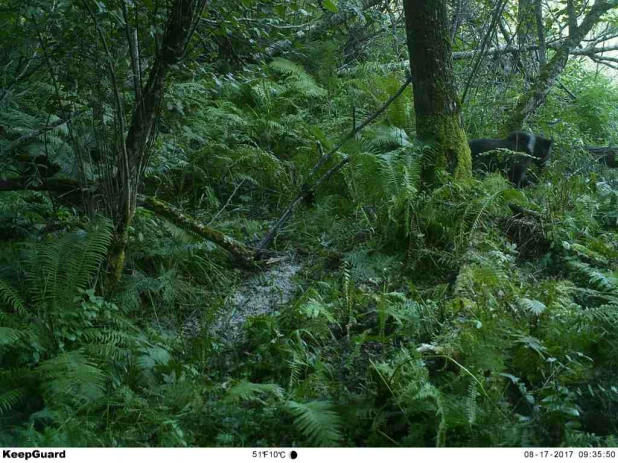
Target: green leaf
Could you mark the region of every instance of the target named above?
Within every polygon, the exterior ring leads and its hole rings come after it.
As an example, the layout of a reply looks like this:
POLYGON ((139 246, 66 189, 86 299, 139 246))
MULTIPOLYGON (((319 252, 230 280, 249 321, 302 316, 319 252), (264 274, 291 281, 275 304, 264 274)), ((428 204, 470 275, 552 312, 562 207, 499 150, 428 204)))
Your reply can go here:
POLYGON ((546 310, 546 306, 541 302, 535 299, 521 298, 519 301, 519 306, 537 316, 541 314, 546 310))
POLYGON ((324 0, 323 5, 326 9, 333 13, 337 13, 338 12, 338 8, 336 4, 331 0, 324 0))
POLYGON ((313 445, 329 447, 339 445, 342 438, 342 432, 343 422, 341 418, 333 409, 332 404, 328 401, 317 401, 306 403, 300 403, 293 401, 289 401, 288 404, 289 409, 295 418, 294 423, 298 429, 308 440, 313 445))
POLYGON ((7 327, 0 327, 0 346, 7 346, 12 345, 18 342, 22 334, 19 330, 7 327))

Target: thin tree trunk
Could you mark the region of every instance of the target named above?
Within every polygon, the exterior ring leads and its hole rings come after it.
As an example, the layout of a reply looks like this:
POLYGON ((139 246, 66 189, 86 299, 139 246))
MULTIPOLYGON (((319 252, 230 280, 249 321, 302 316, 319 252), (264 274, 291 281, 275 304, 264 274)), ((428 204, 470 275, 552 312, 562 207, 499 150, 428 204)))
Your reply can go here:
POLYGON ((578 45, 598 22, 603 14, 613 8, 618 7, 618 0, 597 1, 575 32, 568 37, 556 51, 554 55, 542 69, 535 85, 520 98, 511 116, 503 126, 501 132, 505 134, 515 130, 521 129, 525 121, 537 108, 543 104, 549 92, 566 66, 570 52, 578 45))
POLYGON ((404 7, 413 86, 417 136, 421 141, 433 144, 432 155, 423 161, 422 180, 427 185, 435 184, 436 170, 454 166, 455 176, 468 176, 471 172, 471 163, 470 152, 461 121, 461 110, 456 91, 446 4, 445 0, 429 2, 421 0, 404 0, 404 7))
POLYGON ((537 29, 538 56, 539 61, 539 65, 542 67, 546 65, 547 61, 546 48, 544 23, 543 19, 542 0, 535 0, 535 21, 537 29))
POLYGON ((518 0, 518 21, 517 38, 520 49, 524 49, 533 42, 534 38, 535 3, 535 0, 518 0))
POLYGON ((531 53, 527 52, 530 46, 534 44, 535 40, 535 0, 518 0, 518 16, 517 39, 517 43, 519 50, 518 60, 521 64, 522 71, 526 81, 526 89, 532 77, 538 69, 537 64, 533 58, 531 53))
POLYGON ((166 75, 169 69, 180 61, 184 54, 206 0, 174 0, 171 7, 164 37, 158 50, 146 84, 141 93, 141 100, 135 102, 131 123, 124 143, 126 154, 119 156, 118 169, 120 176, 120 189, 117 193, 116 239, 109 260, 112 284, 119 280, 124 266, 128 241, 128 230, 135 213, 137 198, 137 188, 155 136, 155 124, 164 94, 166 75))
POLYGON ((573 35, 576 31, 578 27, 577 22, 577 15, 575 6, 573 0, 567 0, 567 10, 569 29, 569 35, 573 35))

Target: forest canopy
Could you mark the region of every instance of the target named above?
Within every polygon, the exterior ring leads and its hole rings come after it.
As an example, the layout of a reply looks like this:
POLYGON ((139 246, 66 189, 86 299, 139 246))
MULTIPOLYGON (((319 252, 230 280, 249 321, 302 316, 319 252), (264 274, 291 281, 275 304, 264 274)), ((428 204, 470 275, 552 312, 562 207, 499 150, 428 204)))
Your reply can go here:
POLYGON ((0 11, 0 445, 20 447, 239 447, 243 446, 428 447, 618 446, 618 5, 618 0, 432 0, 3 0, 0 11))

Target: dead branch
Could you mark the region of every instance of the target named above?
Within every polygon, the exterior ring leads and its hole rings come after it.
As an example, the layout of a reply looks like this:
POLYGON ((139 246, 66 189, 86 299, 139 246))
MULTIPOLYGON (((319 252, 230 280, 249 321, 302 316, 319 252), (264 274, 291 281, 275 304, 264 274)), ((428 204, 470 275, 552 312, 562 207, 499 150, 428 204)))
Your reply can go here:
MULTIPOLYGON (((337 13, 327 15, 322 19, 311 24, 306 27, 299 30, 296 34, 297 37, 306 40, 315 40, 330 30, 336 27, 344 24, 357 16, 358 9, 344 9, 337 13)), ((263 53, 254 55, 254 59, 259 60, 271 58, 284 51, 292 47, 293 42, 287 39, 278 41, 269 46, 263 53)), ((360 10, 363 11, 381 4, 384 0, 363 0, 360 10)))
MULTIPOLYGON (((226 250, 239 262, 244 265, 248 265, 253 261, 255 253, 240 242, 210 227, 203 224, 166 202, 144 195, 138 195, 138 203, 145 208, 150 210, 180 227, 194 233, 226 250)), ((25 190, 36 191, 48 191, 60 194, 64 196, 72 196, 81 193, 83 189, 75 179, 50 178, 43 183, 33 183, 26 177, 0 180, 0 191, 21 191, 25 190)), ((94 184, 88 188, 97 189, 94 184)))
POLYGON ((300 190, 279 219, 258 245, 257 250, 258 254, 262 252, 270 243, 276 235, 281 227, 289 218, 298 204, 309 194, 313 191, 349 162, 349 158, 345 157, 337 164, 312 184, 309 183, 310 180, 321 167, 332 158, 337 151, 347 142, 385 111, 403 92, 412 81, 412 77, 410 75, 396 93, 391 96, 378 110, 365 120, 362 124, 355 128, 349 133, 333 148, 327 153, 321 157, 311 170, 300 190))
POLYGON ((240 263, 244 265, 250 264, 253 260, 255 255, 254 252, 238 241, 208 226, 201 223, 170 204, 155 198, 139 194, 138 197, 139 204, 146 208, 165 218, 180 227, 196 234, 216 244, 227 251, 240 263))
MULTIPOLYGON (((488 48, 484 52, 484 56, 489 57, 493 57, 505 54, 515 54, 530 51, 535 51, 539 49, 539 45, 531 45, 526 47, 520 48, 509 45, 488 48)), ((618 45, 599 47, 595 46, 572 50, 569 55, 578 56, 584 56, 593 59, 604 53, 614 51, 618 51, 618 45)), ((380 65, 377 68, 386 73, 404 69, 409 69, 409 63, 407 59, 401 61, 388 63, 380 65)), ((469 59, 475 57, 481 50, 468 50, 470 51, 453 52, 452 56, 454 61, 469 59)), ((341 75, 352 74, 358 70, 360 66, 352 66, 350 67, 341 67, 337 72, 341 75)), ((563 40, 546 44, 546 49, 550 49, 555 50, 559 49, 563 40)))
POLYGON ((516 204, 512 203, 508 203, 508 206, 511 211, 515 214, 523 216, 529 216, 537 218, 541 218, 542 216, 540 213, 529 209, 524 208, 516 204))

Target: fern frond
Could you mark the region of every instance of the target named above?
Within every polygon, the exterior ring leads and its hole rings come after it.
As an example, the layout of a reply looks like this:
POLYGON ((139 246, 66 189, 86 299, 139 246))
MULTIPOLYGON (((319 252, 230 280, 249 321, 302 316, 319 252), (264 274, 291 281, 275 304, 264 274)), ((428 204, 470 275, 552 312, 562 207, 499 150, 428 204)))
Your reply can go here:
POLYGON ((295 418, 294 423, 301 433, 308 439, 310 443, 319 446, 335 446, 342 440, 342 421, 340 417, 333 409, 332 404, 328 401, 317 401, 306 403, 299 403, 294 401, 290 401, 286 404, 295 418))
POLYGON ((288 75, 300 76, 306 72, 302 66, 295 63, 286 59, 280 58, 276 58, 269 64, 270 68, 281 73, 281 74, 288 75))
POLYGON ((33 245, 26 254, 27 278, 30 290, 29 294, 30 298, 36 305, 64 309, 73 304, 74 297, 85 288, 105 257, 112 238, 112 232, 111 225, 107 222, 98 222, 91 224, 84 237, 74 233, 65 235, 56 241, 33 245))
POLYGON ((254 383, 244 380, 243 380, 231 388, 226 395, 225 400, 235 403, 245 401, 260 400, 260 396, 263 395, 271 396, 282 399, 284 391, 278 384, 260 384, 254 383))
POLYGON ((607 275, 600 270, 586 263, 574 259, 568 260, 568 267, 580 275, 587 278, 588 282, 595 288, 601 291, 611 293, 618 292, 618 279, 613 275, 607 275))
POLYGON ((18 342, 22 335, 22 332, 16 329, 12 328, 4 327, 0 326, 0 346, 5 346, 12 345, 18 342))
POLYGON ((88 228, 86 238, 74 248, 74 253, 70 256, 65 256, 65 267, 66 275, 62 283, 65 289, 65 293, 67 298, 74 295, 76 291, 85 289, 89 281, 93 275, 98 269, 106 255, 112 239, 112 230, 110 222, 99 222, 92 225, 88 228))
POLYGON ((151 370, 159 365, 166 365, 170 362, 171 358, 169 351, 160 346, 157 346, 145 349, 142 349, 143 354, 139 356, 136 362, 137 366, 142 370, 151 370))
POLYGON ((103 397, 105 393, 106 375, 80 350, 63 353, 42 363, 36 368, 36 373, 41 377, 44 394, 51 404, 61 402, 71 402, 83 405, 94 401, 103 397))
POLYGON ((28 390, 25 388, 17 388, 0 394, 0 414, 4 414, 12 409, 19 403, 27 397, 28 390))
POLYGON ((541 302, 535 299, 521 298, 519 302, 520 307, 535 315, 541 315, 546 309, 546 305, 541 302))
POLYGON ((292 95, 297 94, 306 97, 310 97, 317 98, 325 96, 327 92, 316 84, 313 78, 305 70, 302 66, 282 58, 277 58, 270 63, 270 68, 279 73, 287 77, 286 82, 289 91, 292 95))
POLYGON ((466 414, 470 425, 474 424, 476 420, 478 408, 477 399, 479 396, 478 385, 473 381, 471 381, 468 387, 468 394, 466 400, 466 414))
POLYGON ((406 131, 398 127, 392 126, 378 125, 369 132, 363 135, 363 137, 368 139, 371 144, 378 148, 389 148, 389 149, 402 147, 409 148, 413 146, 406 131))
POLYGON ((582 314, 589 320, 597 322, 602 326, 604 330, 610 333, 615 333, 618 328, 618 302, 615 304, 605 304, 598 307, 586 309, 582 314))
POLYGON ((17 311, 20 312, 25 310, 25 304, 21 297, 15 289, 7 282, 1 279, 0 280, 0 300, 3 301, 17 311))

